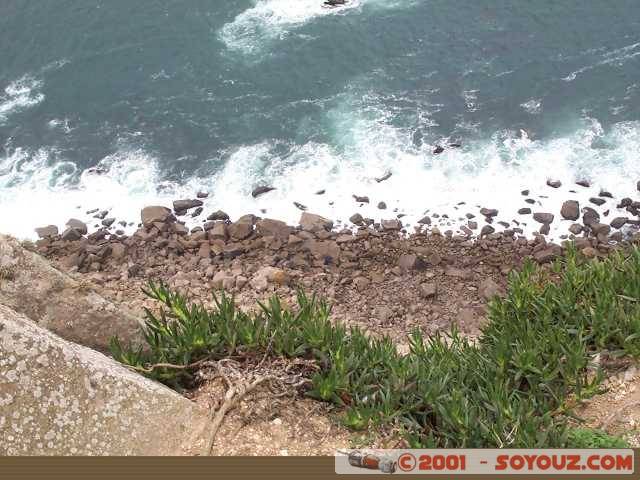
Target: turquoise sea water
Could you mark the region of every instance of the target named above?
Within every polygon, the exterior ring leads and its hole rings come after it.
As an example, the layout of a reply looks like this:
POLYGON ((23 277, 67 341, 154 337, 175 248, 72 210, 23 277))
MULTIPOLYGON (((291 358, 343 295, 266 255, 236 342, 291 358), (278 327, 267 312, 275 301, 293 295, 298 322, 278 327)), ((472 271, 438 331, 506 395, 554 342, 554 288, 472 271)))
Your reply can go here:
POLYGON ((640 175, 640 4, 635 0, 609 2, 466 0, 353 0, 344 8, 323 9, 321 0, 137 0, 2 0, 0 10, 0 230, 27 236, 39 224, 58 223, 92 208, 110 208, 119 219, 136 220, 139 206, 210 190, 209 206, 235 215, 262 210, 290 221, 298 215, 294 200, 332 218, 345 219, 358 209, 350 195, 370 195, 373 204, 362 212, 380 217, 374 205, 381 200, 413 219, 426 211, 449 212, 458 202, 500 208, 505 221, 513 219, 523 187, 548 197, 539 207, 551 210, 569 193, 544 190, 546 177, 560 178, 566 184, 583 177, 620 195, 631 194, 640 175), (256 201, 249 196, 253 186, 265 182, 279 189, 256 201), (462 143, 438 156, 432 154, 436 144, 462 143), (391 179, 378 185, 374 178, 392 171, 391 179), (103 175, 89 172, 99 166, 103 175))

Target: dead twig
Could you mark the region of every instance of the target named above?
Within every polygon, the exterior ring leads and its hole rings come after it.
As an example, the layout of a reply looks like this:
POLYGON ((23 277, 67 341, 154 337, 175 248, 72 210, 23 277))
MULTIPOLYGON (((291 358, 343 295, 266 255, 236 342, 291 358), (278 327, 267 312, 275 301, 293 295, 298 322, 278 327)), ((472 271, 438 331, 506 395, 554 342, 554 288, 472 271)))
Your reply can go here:
POLYGON ((261 384, 270 379, 270 377, 261 377, 248 384, 247 382, 234 385, 226 392, 224 401, 221 407, 216 412, 212 420, 212 424, 208 442, 206 448, 205 452, 207 456, 211 455, 217 433, 227 413, 236 407, 241 400, 247 395, 252 392, 261 384))
POLYGON ((195 368, 206 365, 206 364, 211 361, 207 358, 198 361, 187 365, 179 365, 167 363, 161 363, 149 365, 145 367, 128 366, 126 367, 137 372, 148 373, 152 373, 156 370, 162 368, 178 370, 185 370, 195 368))

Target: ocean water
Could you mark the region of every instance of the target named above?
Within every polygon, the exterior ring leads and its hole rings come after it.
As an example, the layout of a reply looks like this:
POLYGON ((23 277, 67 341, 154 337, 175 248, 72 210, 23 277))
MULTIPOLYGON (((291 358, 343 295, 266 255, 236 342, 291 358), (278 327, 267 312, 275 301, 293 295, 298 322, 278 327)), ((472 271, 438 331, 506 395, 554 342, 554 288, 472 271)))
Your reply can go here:
POLYGON ((516 211, 524 205, 519 191, 528 187, 541 203, 535 208, 554 212, 565 198, 584 199, 605 187, 620 197, 634 194, 640 175, 640 3, 636 0, 618 0, 614 2, 491 0, 352 0, 343 8, 323 9, 321 0, 108 0, 3 0, 0 4, 0 231, 30 238, 34 227, 52 223, 62 225, 71 215, 87 220, 86 209, 109 209, 119 220, 138 221, 140 207, 209 191, 208 209, 222 209, 234 216, 252 212, 295 222, 299 215, 293 201, 307 205, 311 211, 342 221, 357 211, 378 219, 404 213, 410 223, 428 211, 457 217, 482 205, 500 209, 499 221, 517 219, 516 211), (265 182, 278 189, 254 201, 252 188, 265 182), (588 178, 595 186, 571 194, 571 182, 588 178), (567 188, 552 190, 544 185, 548 177, 560 179, 567 188), (373 204, 360 208, 351 195, 369 195, 373 204), (463 144, 433 156, 435 145, 463 144), (374 181, 389 170, 394 175, 384 183, 374 181), (386 201, 389 211, 377 211, 377 202, 386 201), (106 173, 90 173, 97 166, 106 173))

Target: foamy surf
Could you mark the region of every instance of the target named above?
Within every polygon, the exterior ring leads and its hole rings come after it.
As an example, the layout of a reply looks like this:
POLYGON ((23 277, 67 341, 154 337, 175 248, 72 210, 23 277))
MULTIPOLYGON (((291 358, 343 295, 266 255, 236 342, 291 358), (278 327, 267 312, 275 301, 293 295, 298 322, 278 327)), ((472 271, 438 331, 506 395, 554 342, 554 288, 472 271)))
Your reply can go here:
POLYGON ((254 6, 237 15, 233 21, 224 25, 217 35, 229 50, 236 51, 248 55, 259 53, 276 41, 285 39, 295 30, 308 22, 321 17, 345 14, 360 10, 364 5, 386 9, 409 7, 414 2, 410 0, 403 1, 395 0, 350 0, 344 5, 331 6, 324 5, 323 0, 257 0, 254 6))
POLYGON ((41 103, 44 99, 44 94, 40 91, 42 87, 42 82, 30 76, 25 76, 7 85, 2 96, 0 94, 0 124, 4 123, 10 115, 29 108, 41 103))
MULTIPOLYGON (((193 178, 179 185, 163 181, 155 159, 144 151, 122 151, 103 159, 99 166, 107 173, 75 172, 73 164, 62 161, 52 162, 53 152, 44 150, 29 153, 19 149, 0 160, 0 230, 25 238, 34 238, 34 227, 51 224, 61 227, 71 216, 96 226, 101 222, 85 212, 96 209, 109 210, 108 216, 134 225, 126 228, 130 233, 139 221, 139 212, 144 206, 155 204, 170 206, 173 200, 193 197, 201 189, 211 193, 205 204, 205 213, 222 209, 234 218, 250 213, 297 223, 301 212, 293 202, 305 205, 310 211, 349 225, 348 218, 355 213, 380 221, 401 214, 406 225, 414 224, 427 213, 442 230, 456 230, 466 222, 466 213, 478 216, 481 207, 499 209, 497 221, 518 222, 527 234, 540 228, 529 215, 519 215, 518 210, 523 207, 556 214, 550 237, 555 238, 565 232, 570 223, 561 221, 559 212, 562 202, 569 199, 579 200, 583 207, 604 188, 615 194, 599 211, 611 210, 610 218, 616 217, 616 205, 623 196, 635 197, 640 171, 636 153, 640 150, 640 122, 620 122, 606 134, 596 120, 586 118, 584 125, 569 136, 546 141, 531 140, 524 132, 497 132, 491 139, 445 150, 441 155, 433 155, 431 144, 418 149, 408 142, 406 132, 375 121, 353 121, 353 131, 343 132, 338 147, 312 142, 295 148, 285 157, 278 156, 269 142, 237 148, 226 160, 222 169, 206 177, 193 178), (252 189, 258 184, 269 184, 278 189, 256 199, 251 196, 252 189), (562 188, 552 189, 545 184, 549 178, 562 181, 562 188), (369 196, 370 204, 357 204, 352 195, 369 196), (593 186, 587 189, 574 184, 578 180, 590 180, 593 186), (385 181, 378 182, 388 171, 393 175, 385 181), (535 199, 535 205, 525 204, 525 198, 535 199), (379 201, 388 205, 386 210, 378 209, 379 201), (521 190, 531 190, 526 198, 521 190)), ((206 215, 196 219, 185 217, 189 226, 201 225, 206 215)))

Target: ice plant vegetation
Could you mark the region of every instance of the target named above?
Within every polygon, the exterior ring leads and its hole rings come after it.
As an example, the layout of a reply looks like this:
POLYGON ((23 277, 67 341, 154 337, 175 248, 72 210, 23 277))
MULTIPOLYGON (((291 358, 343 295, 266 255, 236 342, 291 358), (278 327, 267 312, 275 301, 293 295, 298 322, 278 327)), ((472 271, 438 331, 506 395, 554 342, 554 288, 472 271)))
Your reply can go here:
MULTIPOLYGON (((147 311, 144 348, 125 347, 115 338, 112 343, 112 353, 117 360, 171 386, 188 386, 199 361, 251 354, 315 359, 319 368, 313 379, 307 395, 340 406, 343 423, 353 429, 392 425, 400 427, 413 447, 558 447, 591 443, 591 431, 570 429, 571 407, 578 400, 598 393, 603 375, 599 365, 592 360, 604 350, 610 356, 640 356, 640 250, 618 251, 601 260, 587 261, 572 249, 549 270, 527 263, 520 272, 511 274, 507 296, 490 301, 487 322, 476 342, 468 340, 455 331, 426 338, 417 330, 411 336, 409 353, 400 355, 390 338, 369 335, 358 328, 331 321, 331 308, 325 301, 299 293, 297 308, 286 308, 276 296, 254 313, 246 313, 236 308, 233 299, 223 294, 216 296, 213 310, 192 302, 161 285, 150 284, 147 294, 162 304, 158 314, 147 311)), ((607 444, 606 435, 593 440, 607 444)))

